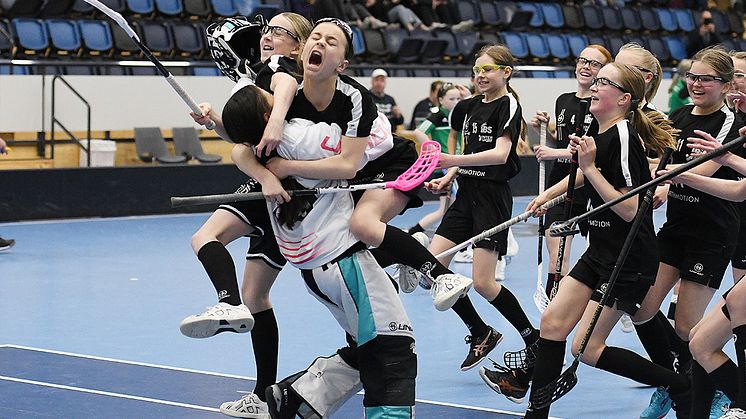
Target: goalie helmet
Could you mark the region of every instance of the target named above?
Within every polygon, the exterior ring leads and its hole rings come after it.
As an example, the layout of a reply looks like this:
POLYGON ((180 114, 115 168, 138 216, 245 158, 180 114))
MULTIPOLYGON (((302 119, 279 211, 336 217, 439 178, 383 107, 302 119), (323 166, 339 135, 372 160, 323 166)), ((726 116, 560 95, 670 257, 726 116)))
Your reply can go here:
POLYGON ((253 23, 246 18, 241 16, 230 18, 211 24, 206 30, 209 50, 214 61, 223 74, 236 81, 243 77, 249 77, 253 80, 256 75, 251 67, 260 62, 260 49, 259 44, 262 34, 262 29, 267 23, 260 14, 253 23))

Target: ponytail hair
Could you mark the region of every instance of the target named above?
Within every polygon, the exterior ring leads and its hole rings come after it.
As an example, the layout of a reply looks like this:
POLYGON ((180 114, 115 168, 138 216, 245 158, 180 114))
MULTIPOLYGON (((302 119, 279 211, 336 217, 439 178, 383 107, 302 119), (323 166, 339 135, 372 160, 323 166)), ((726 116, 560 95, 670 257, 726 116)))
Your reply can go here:
POLYGON ((641 100, 644 96, 646 88, 643 73, 633 66, 616 63, 611 63, 610 65, 618 70, 620 77, 620 85, 632 96, 630 106, 627 112, 628 117, 632 125, 642 140, 647 150, 655 151, 660 156, 666 147, 675 147, 679 131, 672 126, 670 121, 662 114, 656 111, 644 112, 641 108, 641 100))

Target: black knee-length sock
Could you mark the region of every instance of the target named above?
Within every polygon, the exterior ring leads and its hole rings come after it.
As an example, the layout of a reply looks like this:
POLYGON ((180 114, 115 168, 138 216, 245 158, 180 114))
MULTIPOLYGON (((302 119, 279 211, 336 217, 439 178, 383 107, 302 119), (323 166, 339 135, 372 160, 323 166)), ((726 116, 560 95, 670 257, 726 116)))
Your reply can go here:
POLYGON ((691 418, 704 418, 709 417, 710 410, 716 389, 707 373, 701 365, 695 361, 692 366, 692 397, 691 418))
POLYGON ((436 278, 440 275, 452 272, 438 262, 436 258, 412 236, 398 228, 387 225, 383 241, 378 247, 379 251, 386 252, 391 261, 409 266, 425 273, 429 272, 431 277, 436 278))
POLYGON ((222 243, 218 241, 211 241, 202 246, 198 251, 197 256, 203 266, 215 288, 218 295, 218 301, 227 303, 233 305, 241 305, 241 300, 234 263, 230 254, 222 243))
POLYGON ((549 414, 549 407, 538 409, 531 407, 531 400, 535 397, 535 393, 559 377, 562 370, 566 343, 565 341, 556 341, 547 339, 540 337, 538 341, 538 355, 534 366, 533 379, 529 401, 529 406, 525 416, 526 419, 534 419, 547 418, 549 414))
POLYGON ((731 407, 746 409, 746 325, 740 325, 733 329, 733 332, 736 340, 735 343, 737 361, 738 377, 738 395, 736 400, 731 399, 732 401, 731 407))
POLYGON ((682 340, 675 331, 673 326, 665 314, 659 310, 656 315, 660 324, 662 324, 664 330, 669 341, 670 351, 673 352, 679 361, 679 365, 686 363, 692 358, 691 353, 688 348, 688 343, 682 340))
POLYGON ((455 304, 451 308, 461 319, 467 327, 471 335, 476 337, 485 335, 489 328, 476 311, 469 297, 465 296, 466 297, 459 298, 455 304))
POLYGON ((490 302, 511 324, 520 334, 526 345, 533 344, 538 338, 538 330, 533 327, 526 315, 519 302, 512 292, 503 285, 501 289, 495 298, 490 302))
POLYGON ((672 371, 674 370, 674 359, 671 352, 669 339, 664 327, 658 315, 643 323, 634 325, 639 338, 643 346, 653 362, 672 371))
POLYGON ((263 401, 265 401, 265 389, 276 382, 277 378, 277 372, 279 345, 279 334, 276 319, 272 308, 253 314, 255 323, 251 333, 251 337, 257 371, 257 379, 254 393, 263 401))
POLYGON ((732 401, 737 399, 739 389, 738 382, 738 367, 729 359, 709 374, 709 376, 715 388, 720 390, 732 401))
POLYGON ((647 384, 653 386, 660 386, 669 387, 671 392, 678 393, 685 392, 689 387, 689 380, 684 376, 676 373, 671 370, 650 361, 631 351, 622 348, 612 347, 606 347, 601 354, 596 364, 597 368, 625 377, 629 378, 640 383, 647 384))

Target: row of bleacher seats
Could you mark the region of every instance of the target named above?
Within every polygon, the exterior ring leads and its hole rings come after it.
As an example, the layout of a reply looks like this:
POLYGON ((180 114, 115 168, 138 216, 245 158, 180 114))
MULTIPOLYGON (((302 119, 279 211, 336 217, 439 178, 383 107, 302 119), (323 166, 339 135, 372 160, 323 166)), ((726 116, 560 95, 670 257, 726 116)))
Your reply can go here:
MULTIPOLYGON (((284 0, 101 0, 101 2, 113 10, 126 16, 174 18, 189 17, 195 19, 210 19, 218 17, 229 17, 239 15, 252 15, 258 12, 271 15, 290 9, 284 0)), ((82 0, 18 0, 0 10, 0 15, 11 18, 20 17, 39 17, 43 18, 62 17, 92 17, 102 15, 99 11, 89 4, 82 0)))
MULTIPOLYGON (((650 50, 665 64, 673 65, 686 57, 686 45, 683 35, 642 34, 638 32, 597 34, 549 32, 481 32, 453 32, 446 30, 408 32, 400 28, 382 30, 354 28, 355 35, 353 48, 358 61, 370 63, 431 64, 469 64, 478 50, 485 45, 497 42, 504 43, 523 64, 570 65, 587 44, 602 44, 615 54, 624 43, 637 42, 650 50)), ((106 58, 128 59, 139 56, 140 50, 118 26, 105 20, 87 19, 50 19, 16 18, 9 22, 0 18, 0 54, 7 58, 106 58)), ((205 25, 200 22, 173 20, 138 20, 133 26, 145 44, 159 57, 197 60, 210 59, 206 48, 205 25)), ((736 50, 746 50, 746 40, 726 37, 725 48, 736 50)))

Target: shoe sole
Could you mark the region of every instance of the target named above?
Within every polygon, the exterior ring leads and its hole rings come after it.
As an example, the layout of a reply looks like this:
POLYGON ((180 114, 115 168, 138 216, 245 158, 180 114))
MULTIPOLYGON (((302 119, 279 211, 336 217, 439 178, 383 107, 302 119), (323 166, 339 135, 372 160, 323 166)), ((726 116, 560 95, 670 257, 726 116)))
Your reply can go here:
MULTIPOLYGON (((419 279, 416 283, 412 283, 405 279, 402 274, 402 270, 400 270, 398 278, 399 287, 402 292, 407 294, 411 293, 416 290, 419 284, 419 279)), ((411 275, 416 278, 415 274, 411 275)))
POLYGON ((206 318, 190 320, 188 317, 180 324, 180 330, 183 335, 193 338, 206 338, 211 337, 223 332, 245 333, 250 332, 254 324, 254 318, 228 319, 210 319, 206 318))
POLYGON ((486 353, 472 364, 467 366, 464 366, 460 367, 461 371, 467 371, 477 366, 483 360, 489 355, 489 353, 501 343, 503 339, 503 337, 501 334, 493 348, 493 349, 486 353))
POLYGON ((472 285, 473 281, 467 278, 468 279, 468 283, 460 288, 455 288, 447 292, 446 297, 442 297, 441 301, 437 302, 433 299, 433 304, 438 311, 445 311, 451 308, 459 298, 466 295, 470 289, 472 285))
POLYGON ((8 245, 0 247, 0 251, 8 250, 9 249, 15 245, 15 242, 13 242, 8 245))
POLYGON ((277 398, 281 398, 281 394, 274 395, 276 391, 281 392, 281 390, 277 384, 270 386, 266 388, 265 393, 265 398, 267 403, 268 409, 269 414, 271 419, 279 419, 280 415, 279 414, 277 398))
POLYGON ((500 387, 491 382, 486 376, 484 372, 485 370, 483 366, 479 371, 480 376, 483 380, 491 389, 497 393, 505 396, 509 400, 517 404, 522 404, 525 399, 525 396, 519 398, 511 396, 506 395, 502 393, 500 387))

